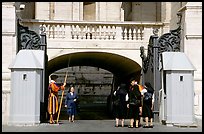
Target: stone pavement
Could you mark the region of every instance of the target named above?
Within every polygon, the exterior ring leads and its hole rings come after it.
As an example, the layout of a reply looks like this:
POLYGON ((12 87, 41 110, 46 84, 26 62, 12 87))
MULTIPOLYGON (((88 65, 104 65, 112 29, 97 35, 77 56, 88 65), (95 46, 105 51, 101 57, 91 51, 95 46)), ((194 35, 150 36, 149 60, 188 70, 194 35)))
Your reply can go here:
POLYGON ((55 124, 43 123, 37 125, 29 126, 16 126, 6 125, 2 125, 2 132, 202 132, 202 120, 198 120, 196 124, 197 124, 197 127, 181 127, 169 126, 163 125, 159 123, 154 123, 154 128, 141 128, 143 127, 137 128, 128 128, 127 126, 129 123, 129 119, 126 119, 125 122, 125 127, 119 127, 117 128, 113 125, 115 125, 115 120, 76 120, 74 123, 66 121, 68 120, 63 120, 59 121, 59 124, 55 124))

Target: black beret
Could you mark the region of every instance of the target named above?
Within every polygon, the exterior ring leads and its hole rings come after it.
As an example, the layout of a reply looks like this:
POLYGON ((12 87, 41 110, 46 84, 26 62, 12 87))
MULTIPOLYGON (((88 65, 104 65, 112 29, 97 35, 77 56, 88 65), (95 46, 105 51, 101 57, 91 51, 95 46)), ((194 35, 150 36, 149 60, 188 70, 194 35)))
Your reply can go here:
POLYGON ((58 76, 53 74, 54 75, 49 76, 51 77, 51 80, 55 80, 59 77, 58 76))

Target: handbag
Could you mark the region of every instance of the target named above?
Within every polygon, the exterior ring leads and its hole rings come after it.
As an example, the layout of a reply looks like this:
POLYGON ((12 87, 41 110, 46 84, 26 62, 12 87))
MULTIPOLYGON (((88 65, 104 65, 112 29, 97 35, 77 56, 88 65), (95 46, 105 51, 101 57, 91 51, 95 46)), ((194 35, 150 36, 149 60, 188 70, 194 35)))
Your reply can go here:
POLYGON ((115 104, 113 105, 117 105, 116 106, 120 104, 120 100, 118 96, 117 95, 114 99, 113 103, 115 104))
POLYGON ((141 100, 138 100, 136 96, 137 95, 133 95, 136 97, 134 99, 133 97, 129 104, 139 106, 141 104, 141 100))

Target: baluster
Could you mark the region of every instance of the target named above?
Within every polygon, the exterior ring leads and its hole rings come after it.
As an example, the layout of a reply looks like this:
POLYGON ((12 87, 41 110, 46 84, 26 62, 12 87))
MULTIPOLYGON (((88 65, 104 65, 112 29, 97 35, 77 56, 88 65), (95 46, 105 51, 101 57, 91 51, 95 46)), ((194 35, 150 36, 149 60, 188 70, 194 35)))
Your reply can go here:
POLYGON ((106 26, 106 37, 105 35, 106 38, 105 39, 109 40, 109 35, 110 37, 109 33, 110 35, 110 26, 106 26))
POLYGON ((77 35, 76 26, 73 25, 73 29, 74 39, 77 39, 77 35))
POLYGON ((55 29, 55 38, 59 38, 60 30, 60 28, 59 30, 60 26, 58 24, 55 29))
POLYGON ((100 24, 99 29, 99 39, 102 39, 102 26, 100 24))
POLYGON ((106 39, 108 39, 109 41, 110 37, 109 39, 110 35, 110 26, 106 26, 106 39))
POLYGON ((83 35, 84 31, 83 33, 84 27, 82 25, 80 28, 80 39, 83 39, 84 33, 83 35))
POLYGON ((90 26, 90 32, 89 33, 90 39, 93 39, 93 26, 90 26))
POLYGON ((71 38, 74 39, 74 27, 75 26, 71 25, 71 38))
POLYGON ((104 30, 102 25, 101 27, 101 39, 103 39, 104 35, 104 30))
POLYGON ((105 41, 106 37, 106 29, 107 31, 105 24, 103 27, 103 38, 105 41))
POLYGON ((128 39, 131 40, 132 40, 132 32, 131 28, 129 28, 128 33, 128 39))
POLYGON ((53 24, 50 28, 50 38, 54 38, 54 26, 53 24))
POLYGON ((92 27, 92 39, 96 39, 96 34, 95 27, 92 27))
POLYGON ((127 28, 125 28, 124 31, 124 40, 127 40, 127 28))
POLYGON ((99 39, 100 32, 99 31, 99 27, 96 27, 96 39, 99 39))
POLYGON ((141 30, 139 26, 138 31, 138 35, 137 33, 138 36, 138 40, 141 40, 141 30))
POLYGON ((81 39, 82 38, 81 33, 82 33, 82 29, 80 27, 78 30, 78 39, 81 39))
POLYGON ((135 28, 136 32, 136 40, 138 40, 138 26, 135 28))
POLYGON ((87 27, 86 25, 83 30, 83 39, 86 39, 86 35, 87 27))
POLYGON ((61 26, 62 32, 62 38, 65 38, 65 25, 63 25, 61 26))
POLYGON ((57 27, 57 31, 58 35, 57 33, 58 37, 58 38, 62 38, 62 27, 61 26, 63 25, 59 25, 58 29, 57 27))
POLYGON ((90 27, 87 28, 87 34, 86 32, 87 39, 90 39, 90 27))
POLYGON ((79 35, 80 31, 79 29, 79 25, 76 25, 76 39, 79 39, 79 35))
POLYGON ((116 37, 116 26, 112 26, 112 35, 114 41, 116 37))
POLYGON ((47 28, 48 38, 50 38, 50 25, 47 25, 47 28))
POLYGON ((141 29, 141 40, 144 40, 144 30, 142 26, 141 29))
POLYGON ((136 40, 136 30, 137 29, 133 28, 133 40, 136 40))
POLYGON ((100 36, 101 38, 99 39, 103 39, 104 35, 104 30, 102 25, 101 28, 101 32, 100 30, 101 35, 100 36))
POLYGON ((58 33, 58 38, 62 38, 62 26, 63 25, 59 26, 58 33))
POLYGON ((58 28, 57 26, 59 25, 53 25, 54 27, 54 34, 53 34, 55 39, 56 38, 57 38, 58 31, 57 27, 58 28))
POLYGON ((110 41, 111 36, 110 38, 111 34, 111 26, 108 26, 108 34, 107 35, 109 36, 107 36, 110 41))
POLYGON ((111 27, 110 25, 109 37, 110 40, 113 40, 113 26, 111 27))

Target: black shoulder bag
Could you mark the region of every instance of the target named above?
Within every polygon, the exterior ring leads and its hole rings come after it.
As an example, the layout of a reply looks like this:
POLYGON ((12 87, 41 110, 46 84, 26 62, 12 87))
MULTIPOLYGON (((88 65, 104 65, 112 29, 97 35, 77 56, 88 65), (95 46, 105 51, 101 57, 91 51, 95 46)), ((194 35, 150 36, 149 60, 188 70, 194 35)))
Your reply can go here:
POLYGON ((136 95, 134 94, 135 97, 133 98, 132 99, 129 104, 139 106, 141 104, 141 100, 138 100, 136 95))

